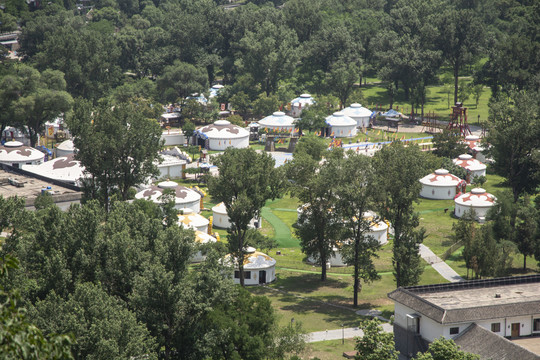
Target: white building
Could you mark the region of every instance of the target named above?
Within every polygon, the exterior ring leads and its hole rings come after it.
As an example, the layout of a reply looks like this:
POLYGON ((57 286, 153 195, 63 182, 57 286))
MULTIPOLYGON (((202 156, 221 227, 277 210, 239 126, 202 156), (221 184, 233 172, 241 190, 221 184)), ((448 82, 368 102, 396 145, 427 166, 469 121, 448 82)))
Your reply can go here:
POLYGON ((439 169, 434 172, 424 177, 419 180, 422 185, 420 196, 429 199, 441 200, 454 199, 456 195, 465 191, 466 183, 465 181, 454 175, 449 173, 449 171, 445 169, 439 169))
POLYGON ((228 120, 219 120, 213 123, 215 124, 205 126, 200 128, 196 131, 198 138, 202 141, 202 145, 210 150, 224 150, 229 147, 240 148, 244 148, 249 147, 249 131, 236 125, 231 124, 228 120))
MULTIPOLYGON (((195 243, 199 246, 217 242, 216 238, 204 232, 199 231, 195 231, 195 243)), ((206 255, 201 251, 199 250, 196 254, 191 257, 190 261, 195 263, 204 261, 206 259, 206 255)))
POLYGON ((291 116, 292 116, 296 118, 301 116, 302 110, 308 107, 313 104, 315 104, 315 101, 313 97, 309 94, 303 94, 298 97, 292 100, 291 103, 291 116))
POLYGON ((180 129, 170 129, 162 132, 160 139, 164 141, 164 146, 171 146, 184 145, 185 143, 185 138, 182 130, 180 129))
POLYGON ((295 119, 292 117, 285 114, 284 112, 279 111, 273 113, 273 114, 262 119, 258 121, 260 128, 265 128, 271 131, 286 131, 290 133, 294 132, 295 128, 295 119))
POLYGON ((187 161, 180 159, 175 156, 163 154, 159 154, 162 160, 161 163, 156 162, 157 167, 160 172, 159 178, 178 178, 182 177, 183 170, 186 168, 187 161))
POLYGON ((370 120, 372 113, 372 111, 368 109, 357 103, 353 103, 348 107, 342 110, 345 115, 357 121, 357 127, 361 128, 365 128, 369 127, 370 120))
MULTIPOLYGON (((4 130, 1 137, 2 140, 11 141, 18 141, 22 143, 26 146, 30 146, 31 144, 30 139, 26 133, 20 129, 11 126, 7 126, 4 130)), ((40 137, 39 133, 37 136, 39 142, 40 137)))
POLYGON ((484 222, 486 217, 487 212, 493 207, 496 201, 496 197, 489 193, 487 193, 485 189, 479 188, 473 188, 470 192, 463 194, 459 196, 455 199, 455 208, 454 212, 456 217, 460 218, 468 211, 474 211, 476 218, 479 222, 484 222))
POLYGON ((521 359, 539 359, 540 357, 505 339, 505 337, 516 338, 540 334, 540 275, 530 275, 493 279, 398 288, 387 295, 395 302, 394 333, 396 348, 401 354, 410 358, 419 351, 425 351, 429 343, 442 336, 447 339, 453 339, 465 351, 479 354, 482 359, 521 359))
POLYGON ((72 155, 74 154, 76 149, 74 145, 73 141, 68 139, 62 142, 56 146, 54 150, 55 152, 55 156, 57 157, 61 157, 65 156, 72 155))
POLYGON ((45 154, 38 150, 34 148, 27 146, 23 145, 23 143, 18 141, 9 141, 4 144, 4 146, 0 146, 0 163, 12 166, 20 169, 24 165, 36 165, 41 164, 44 160, 45 154))
POLYGON ((203 216, 199 214, 189 211, 185 211, 184 214, 179 214, 177 224, 183 228, 190 229, 205 233, 208 233, 209 220, 203 216))
POLYGON ((487 159, 486 158, 484 153, 483 153, 486 149, 484 145, 482 145, 481 141, 479 136, 475 135, 469 135, 465 137, 465 142, 468 146, 473 157, 479 161, 485 163, 487 159))
POLYGON ((465 179, 467 183, 471 183, 475 177, 480 176, 486 176, 486 165, 478 160, 473 158, 471 154, 461 154, 457 159, 453 159, 453 163, 467 170, 467 179, 465 179))
MULTIPOLYGON (((249 246, 246 250, 247 254, 245 254, 244 263, 244 285, 256 285, 269 283, 274 281, 276 277, 275 268, 276 260, 265 254, 256 250, 249 246)), ((235 283, 239 285, 240 279, 239 270, 234 270, 233 278, 235 283)), ((231 256, 230 254, 225 257, 225 262, 231 264, 231 256)), ((237 259, 234 259, 234 267, 237 269, 237 259)))
MULTIPOLYGON (((226 208, 223 202, 222 202, 212 207, 213 217, 213 222, 212 226, 218 228, 223 229, 227 229, 231 226, 229 217, 227 213, 226 208)), ((249 227, 255 228, 259 228, 262 226, 261 219, 254 219, 250 223, 249 227)))
POLYGON ((81 165, 79 161, 75 159, 73 154, 70 155, 58 157, 52 160, 36 165, 22 165, 21 168, 26 171, 49 179, 61 181, 78 186, 81 178, 85 176, 84 172, 85 168, 81 165))
POLYGON ((336 112, 326 118, 325 121, 329 128, 328 134, 332 137, 342 138, 345 137, 352 137, 356 136, 357 132, 357 121, 345 115, 343 112, 336 112))
POLYGON ((165 190, 172 190, 175 204, 175 209, 179 210, 184 209, 190 209, 196 213, 200 213, 201 196, 198 192, 180 185, 172 181, 164 181, 155 186, 151 186, 139 192, 135 195, 135 199, 145 199, 161 205, 165 199, 163 197, 165 190))

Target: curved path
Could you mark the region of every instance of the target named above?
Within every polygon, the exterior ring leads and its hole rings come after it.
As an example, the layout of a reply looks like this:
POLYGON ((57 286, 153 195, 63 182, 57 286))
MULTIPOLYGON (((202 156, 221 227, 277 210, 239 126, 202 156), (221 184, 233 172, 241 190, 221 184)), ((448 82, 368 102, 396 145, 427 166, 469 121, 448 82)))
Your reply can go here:
POLYGON ((299 241, 293 238, 289 228, 286 224, 273 213, 271 208, 267 207, 263 207, 261 211, 261 216, 265 219, 271 224, 274 229, 275 233, 275 239, 279 244, 280 247, 293 247, 295 248, 299 246, 299 241))

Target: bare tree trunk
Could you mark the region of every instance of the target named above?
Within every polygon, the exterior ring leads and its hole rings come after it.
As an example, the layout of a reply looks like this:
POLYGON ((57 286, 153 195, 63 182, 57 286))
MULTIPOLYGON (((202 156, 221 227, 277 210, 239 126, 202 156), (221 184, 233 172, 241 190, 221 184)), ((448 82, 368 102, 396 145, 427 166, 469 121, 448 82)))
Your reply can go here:
POLYGON ((358 262, 359 254, 359 240, 355 238, 354 267, 354 289, 353 306, 356 307, 358 306, 358 298, 359 290, 361 287, 359 279, 359 266, 358 262))
POLYGON ((457 63, 455 64, 454 65, 454 104, 458 102, 458 80, 459 68, 459 64, 457 63))

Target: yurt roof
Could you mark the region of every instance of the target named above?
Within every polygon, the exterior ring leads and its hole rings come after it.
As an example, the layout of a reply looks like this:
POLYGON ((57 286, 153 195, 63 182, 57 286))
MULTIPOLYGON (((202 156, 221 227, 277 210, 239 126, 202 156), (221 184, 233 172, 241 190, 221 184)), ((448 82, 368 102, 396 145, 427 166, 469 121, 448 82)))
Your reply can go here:
POLYGON ((69 151, 74 151, 75 149, 75 147, 73 141, 68 139, 60 143, 56 148, 60 150, 69 151))
POLYGON ((455 199, 455 203, 460 204, 465 206, 480 207, 489 207, 493 206, 496 200, 495 196, 489 193, 487 193, 485 189, 481 188, 474 188, 469 192, 461 195, 455 199))
MULTIPOLYGON (((268 268, 273 266, 276 264, 276 260, 266 254, 255 250, 254 248, 249 247, 245 250, 248 252, 244 256, 244 270, 251 270, 268 268)), ((230 260, 231 256, 229 253, 226 257, 226 260, 230 260)))
POLYGON ((481 141, 479 136, 475 135, 469 135, 465 137, 465 142, 468 146, 471 149, 478 152, 485 150, 484 147, 481 146, 481 141))
POLYGON ((187 162, 186 161, 175 156, 163 154, 158 155, 161 157, 162 161, 160 164, 157 160, 155 163, 158 167, 164 167, 178 165, 187 164, 187 162))
POLYGON ((358 117, 369 117, 372 115, 372 111, 362 106, 362 105, 357 103, 353 103, 348 107, 342 110, 342 111, 345 115, 353 118, 358 117))
POLYGON ((193 190, 177 184, 177 183, 170 181, 164 181, 166 182, 161 182, 156 186, 152 186, 141 191, 136 194, 134 198, 141 199, 145 199, 150 200, 157 203, 161 202, 160 196, 162 196, 165 189, 173 189, 175 194, 175 203, 178 204, 189 203, 200 200, 201 196, 200 194, 193 190))
POLYGON ((188 214, 178 215, 178 225, 189 228, 194 228, 208 225, 210 221, 203 216, 195 213, 190 213, 188 214))
POLYGON ((291 103, 292 106, 298 106, 298 104, 302 104, 303 105, 308 104, 310 105, 315 103, 315 102, 313 98, 310 94, 301 94, 300 96, 292 100, 291 103))
POLYGON ((231 124, 228 120, 218 120, 213 124, 202 127, 196 131, 205 138, 214 139, 233 139, 240 138, 249 137, 249 132, 246 130, 236 125, 231 124))
POLYGON ((21 162, 43 160, 45 156, 45 154, 38 150, 34 148, 27 146, 23 145, 23 143, 18 141, 9 141, 4 144, 4 146, 0 146, 0 162, 21 162))
POLYGON ((259 125, 262 126, 266 126, 279 127, 284 126, 289 127, 294 126, 295 119, 285 114, 284 112, 278 111, 279 112, 274 112, 273 114, 262 119, 258 121, 259 125))
POLYGON ((385 221, 381 220, 377 223, 373 221, 376 216, 375 212, 369 211, 368 211, 363 214, 364 219, 371 221, 370 222, 370 231, 382 231, 387 229, 388 225, 385 221))
POLYGON ((439 169, 434 172, 424 177, 419 180, 422 184, 432 186, 438 186, 442 187, 447 186, 457 186, 462 180, 458 177, 452 174, 450 174, 448 170, 444 169, 439 169))
POLYGON ((36 165, 22 165, 22 169, 29 172, 51 179, 69 182, 75 182, 84 177, 84 168, 79 161, 74 159, 74 155, 71 154, 66 156, 58 157, 52 160, 36 165))
POLYGON ((336 112, 331 115, 327 117, 326 117, 325 121, 328 125, 333 127, 346 126, 356 126, 357 122, 353 119, 351 117, 347 116, 342 112, 336 112))
POLYGON ((181 115, 179 113, 175 112, 171 112, 169 113, 163 113, 161 116, 162 118, 167 119, 179 118, 181 115))
POLYGON ((217 240, 215 237, 214 237, 206 233, 199 231, 195 231, 195 241, 200 244, 205 244, 211 242, 213 243, 218 241, 217 240))
POLYGON ((473 158, 471 155, 467 154, 463 154, 458 157, 459 158, 453 159, 453 162, 457 165, 462 167, 470 171, 482 170, 486 169, 486 165, 481 162, 478 160, 473 158))
POLYGON ((212 211, 219 214, 227 215, 226 207, 225 206, 223 202, 221 202, 213 207, 212 206, 212 211))

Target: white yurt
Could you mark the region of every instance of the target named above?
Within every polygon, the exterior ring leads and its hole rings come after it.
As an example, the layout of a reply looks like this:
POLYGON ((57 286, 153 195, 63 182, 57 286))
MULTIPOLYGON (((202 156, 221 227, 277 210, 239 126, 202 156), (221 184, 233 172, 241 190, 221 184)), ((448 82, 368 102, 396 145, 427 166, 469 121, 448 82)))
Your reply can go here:
POLYGON ((38 150, 34 148, 27 146, 23 145, 23 143, 18 141, 10 141, 1 146, 0 147, 0 163, 12 166, 19 169, 23 165, 36 165, 41 164, 44 160, 45 154, 38 150))
POLYGON ((209 150, 224 150, 229 147, 240 148, 244 148, 249 147, 249 131, 246 130, 236 125, 231 124, 228 120, 219 120, 213 123, 215 124, 205 126, 200 128, 196 131, 198 137, 208 141, 205 145, 209 150))
POLYGON ((160 139, 164 141, 164 146, 172 146, 181 145, 185 144, 185 138, 182 130, 180 129, 170 129, 162 132, 160 139))
POLYGON ((371 115, 372 115, 372 111, 368 109, 357 103, 353 103, 348 107, 342 110, 343 113, 353 119, 357 121, 357 127, 362 128, 366 128, 369 126, 371 115))
POLYGON ((78 186, 80 179, 84 177, 84 168, 78 160, 74 159, 74 155, 73 154, 66 156, 58 157, 52 160, 36 165, 22 165, 21 168, 26 171, 53 180, 61 181, 78 186))
POLYGON ((178 178, 182 177, 183 170, 186 168, 187 161, 181 159, 175 156, 163 154, 159 154, 162 160, 161 163, 155 162, 156 166, 157 166, 160 173, 159 178, 178 178))
POLYGON ((209 98, 213 98, 217 96, 219 92, 224 86, 220 84, 214 84, 209 90, 209 98))
POLYGON ((483 152, 485 148, 482 144, 479 136, 475 135, 469 135, 465 137, 465 142, 468 146, 473 157, 478 160, 485 163, 486 162, 486 158, 483 152))
POLYGON ((61 157, 71 155, 75 153, 75 147, 73 141, 68 139, 62 142, 55 147, 55 156, 57 157, 61 157))
POLYGON ((294 124, 295 120, 294 118, 285 114, 284 112, 279 111, 273 113, 273 114, 262 119, 258 121, 259 126, 266 129, 276 131, 281 131, 294 132, 295 126, 294 124))
POLYGON ((203 216, 199 214, 195 213, 190 210, 185 210, 183 214, 179 214, 177 224, 183 228, 190 229, 205 233, 208 233, 209 220, 203 216))
POLYGON ((345 137, 354 137, 357 133, 357 122, 353 119, 342 112, 336 112, 326 118, 325 121, 329 128, 329 135, 332 137, 336 137, 340 138, 345 137))
MULTIPOLYGON (((270 283, 274 281, 276 277, 275 268, 276 260, 265 254, 249 246, 246 250, 247 253, 244 260, 244 285, 256 285, 270 283)), ((235 269, 233 279, 236 284, 240 284, 240 276, 236 266, 236 258, 235 261, 235 269)), ((231 254, 226 256, 225 261, 230 263, 231 254)))
POLYGON ((135 199, 145 199, 156 203, 161 204, 163 200, 162 197, 164 190, 169 189, 173 190, 175 194, 175 209, 190 209, 196 213, 200 212, 201 195, 198 192, 180 185, 172 181, 164 181, 157 184, 157 186, 152 186, 142 190, 135 195, 135 199))
POLYGON ((486 165, 478 160, 473 158, 471 154, 461 154, 457 159, 453 159, 453 163, 457 165, 462 167, 467 170, 467 179, 465 179, 467 183, 471 183, 474 177, 481 176, 486 176, 486 165))
POLYGON ((296 98, 291 101, 291 115, 296 118, 301 116, 302 110, 311 105, 315 103, 315 101, 313 97, 309 94, 301 94, 300 96, 296 98))
MULTIPOLYGON (((227 229, 231 226, 229 218, 227 213, 226 208, 223 202, 222 202, 212 207, 213 217, 213 221, 212 226, 218 228, 223 229, 227 229)), ((251 220, 249 226, 252 228, 261 228, 262 224, 261 220, 255 218, 251 220)))
POLYGON ((470 192, 463 194, 459 196, 455 199, 455 208, 454 212, 455 216, 459 218, 463 216, 466 212, 470 210, 474 210, 476 218, 479 222, 484 222, 486 215, 490 208, 494 205, 496 201, 496 197, 489 193, 487 193, 485 189, 481 188, 473 188, 470 192))
MULTIPOLYGON (((204 232, 199 231, 195 231, 195 240, 196 244, 202 245, 210 243, 214 243, 218 241, 217 240, 216 238, 204 232)), ((201 262, 205 260, 206 259, 206 255, 205 255, 200 251, 199 250, 196 254, 191 257, 190 261, 193 262, 201 262)))
POLYGON ((424 177, 419 180, 422 185, 420 196, 424 198, 438 200, 454 199, 456 195, 457 195, 465 190, 466 182, 453 174, 450 174, 448 170, 444 169, 439 169, 434 172, 424 177))

